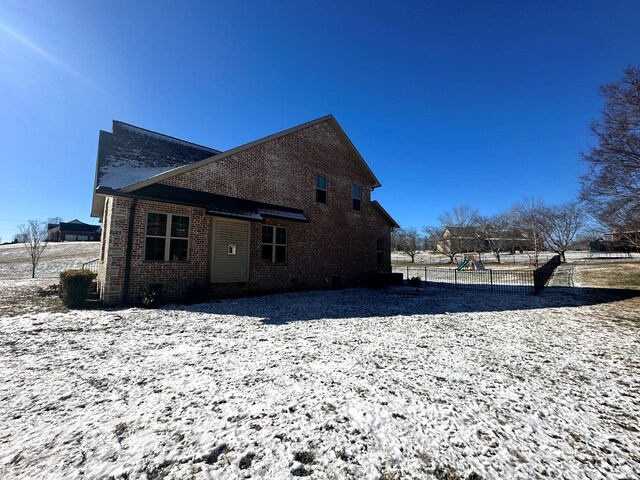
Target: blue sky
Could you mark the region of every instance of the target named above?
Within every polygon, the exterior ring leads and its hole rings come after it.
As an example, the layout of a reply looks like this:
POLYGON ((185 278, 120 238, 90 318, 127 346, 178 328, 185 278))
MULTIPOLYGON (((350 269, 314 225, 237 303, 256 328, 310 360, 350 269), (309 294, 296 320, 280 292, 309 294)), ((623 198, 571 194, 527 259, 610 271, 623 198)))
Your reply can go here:
POLYGON ((499 212, 525 196, 539 196, 551 204, 572 200, 578 189, 578 176, 586 169, 579 156, 592 142, 587 128, 603 107, 598 86, 618 79, 626 66, 640 64, 640 1, 527 1, 317 2, 295 1, 253 2, 231 1, 34 1, 0 0, 0 238, 10 240, 21 222, 54 216, 89 221, 99 129, 110 130, 113 118, 222 150, 225 150, 332 112, 383 184, 374 194, 403 227, 436 224, 438 215, 456 205, 469 204, 487 215, 499 212))

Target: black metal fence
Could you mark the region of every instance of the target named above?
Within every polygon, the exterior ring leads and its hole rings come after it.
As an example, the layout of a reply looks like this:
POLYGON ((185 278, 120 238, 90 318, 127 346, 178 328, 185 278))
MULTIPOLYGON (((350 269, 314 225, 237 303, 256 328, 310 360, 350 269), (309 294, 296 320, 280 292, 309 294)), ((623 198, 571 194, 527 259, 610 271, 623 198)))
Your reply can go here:
POLYGON ((551 277, 555 269, 560 263, 560 258, 557 254, 549 260, 544 266, 534 270, 496 270, 492 269, 480 270, 462 270, 443 268, 435 268, 410 266, 404 267, 396 267, 394 271, 403 273, 408 278, 419 277, 425 284, 427 288, 435 288, 458 289, 467 291, 488 292, 527 295, 540 293, 551 277))
POLYGON ((560 264, 561 260, 559 255, 554 255, 546 264, 539 268, 534 271, 534 294, 537 294, 542 291, 552 276, 555 270, 560 264))

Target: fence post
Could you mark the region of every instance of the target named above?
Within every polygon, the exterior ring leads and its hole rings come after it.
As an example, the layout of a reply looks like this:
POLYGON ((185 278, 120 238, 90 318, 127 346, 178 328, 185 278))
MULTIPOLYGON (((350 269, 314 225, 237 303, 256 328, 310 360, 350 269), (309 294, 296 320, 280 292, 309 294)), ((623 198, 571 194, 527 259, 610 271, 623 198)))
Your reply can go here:
POLYGON ((494 291, 493 284, 493 278, 492 269, 489 270, 490 278, 490 291, 492 292, 494 291))
POLYGON ((427 267, 425 267, 424 270, 424 278, 425 284, 426 286, 427 278, 427 267))
POLYGON ((408 264, 406 268, 407 270, 407 279, 411 278, 409 276, 409 268, 408 264))
POLYGON ((455 289, 457 289, 457 269, 455 269, 454 272, 454 281, 455 289))

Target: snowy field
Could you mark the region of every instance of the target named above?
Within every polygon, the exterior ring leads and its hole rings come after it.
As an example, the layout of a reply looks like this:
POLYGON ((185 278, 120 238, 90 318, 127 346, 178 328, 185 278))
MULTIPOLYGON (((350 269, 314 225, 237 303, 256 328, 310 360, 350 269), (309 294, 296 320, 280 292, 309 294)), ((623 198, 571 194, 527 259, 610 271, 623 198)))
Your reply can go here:
POLYGON ((225 479, 247 478, 388 479, 501 479, 505 478, 624 479, 640 478, 640 317, 637 298, 614 300, 601 291, 550 287, 538 298, 402 289, 385 292, 361 289, 276 295, 157 310, 130 309, 31 314, 0 318, 0 467, 0 478, 225 479))
MULTIPOLYGON (((521 269, 523 265, 530 266, 533 258, 533 252, 526 253, 506 254, 501 254, 501 268, 508 268, 512 267, 521 269)), ((415 258, 415 263, 425 266, 429 266, 446 265, 451 264, 449 258, 444 255, 427 251, 420 251, 415 258)), ((566 256, 567 262, 574 262, 595 261, 589 257, 588 251, 567 251, 566 256)), ((401 252, 394 251, 391 255, 393 264, 405 264, 411 261, 409 256, 401 252)), ((485 264, 491 264, 491 268, 497 268, 496 257, 490 253, 482 253, 481 258, 485 264)), ((543 264, 556 254, 549 252, 541 252, 539 260, 543 264)), ((616 254, 611 258, 604 258, 599 260, 605 261, 612 260, 629 260, 630 258, 616 258, 618 255, 623 256, 623 254, 616 254)), ((633 252, 630 259, 640 261, 640 254, 633 252)))
MULTIPOLYGON (((59 277, 60 272, 69 269, 81 268, 82 264, 99 257, 100 249, 100 242, 53 242, 48 244, 42 255, 36 271, 36 278, 50 278, 59 277)), ((11 244, 9 245, 0 245, 0 279, 18 279, 31 278, 31 259, 23 244, 11 244)))

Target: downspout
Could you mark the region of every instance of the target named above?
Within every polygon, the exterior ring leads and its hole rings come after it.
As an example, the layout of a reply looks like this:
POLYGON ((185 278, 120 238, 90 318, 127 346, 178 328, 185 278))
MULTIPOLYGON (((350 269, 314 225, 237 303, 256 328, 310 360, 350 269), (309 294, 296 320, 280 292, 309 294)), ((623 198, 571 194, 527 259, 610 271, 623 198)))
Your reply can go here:
POLYGON ((125 261, 123 292, 123 302, 126 306, 128 302, 129 289, 130 271, 132 252, 133 230, 135 218, 135 211, 137 204, 137 199, 133 198, 129 211, 129 221, 127 237, 127 247, 125 261))

